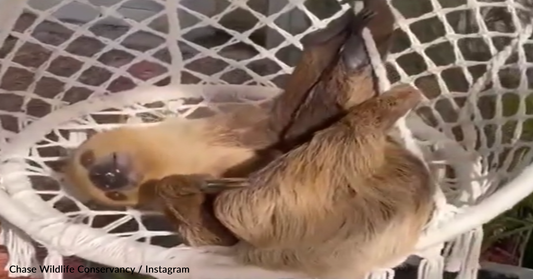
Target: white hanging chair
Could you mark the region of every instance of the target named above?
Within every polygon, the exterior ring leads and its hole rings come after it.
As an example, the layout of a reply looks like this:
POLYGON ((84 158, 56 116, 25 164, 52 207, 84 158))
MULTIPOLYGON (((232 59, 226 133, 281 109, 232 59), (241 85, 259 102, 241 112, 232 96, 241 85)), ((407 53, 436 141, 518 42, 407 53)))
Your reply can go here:
MULTIPOLYGON (((347 6, 319 19, 315 0, 262 1, 254 0, 197 1, 177 0, 145 0, 160 11, 134 10, 134 1, 116 0, 78 0, 56 1, 0 0, 0 41, 5 45, 0 51, 0 124, 0 211, 3 240, 11 255, 9 265, 30 266, 34 264, 35 249, 30 240, 35 241, 49 250, 44 265, 62 264, 62 256, 72 255, 110 266, 134 268, 158 278, 298 278, 290 274, 240 266, 225 257, 213 255, 209 249, 178 246, 170 249, 154 244, 156 238, 172 237, 173 232, 153 228, 146 222, 150 214, 131 209, 122 211, 91 208, 74 199, 60 187, 60 178, 48 164, 62 156, 57 150, 76 147, 85 138, 87 130, 103 130, 122 125, 137 125, 171 116, 196 117, 208 110, 220 112, 232 105, 226 101, 254 104, 268 100, 280 92, 273 82, 280 76, 290 73, 292 68, 278 58, 281 49, 300 48, 299 38, 323 26, 346 10, 347 6), (227 32, 234 38, 217 46, 205 47, 190 35, 208 32, 205 26, 211 26, 227 32), (223 16, 231 12, 254 15, 251 31, 238 32, 227 27, 223 16), (263 26, 269 27, 264 46, 255 43, 248 37, 263 26), (158 273, 145 267, 167 266, 189 268, 190 272, 158 273), (133 70, 142 67, 152 70, 150 78, 133 70), (237 51, 236 42, 244 42, 254 48, 237 51), (112 123, 118 114, 126 117, 127 123, 112 123), (114 61, 104 60, 112 52, 122 55, 114 61), (268 10, 269 16, 262 15, 257 7, 268 10), (103 32, 107 25, 114 24, 114 29, 103 32), (284 38, 278 46, 276 36, 284 38), (108 222, 97 221, 103 215, 108 222)), ((444 270, 458 272, 461 279, 476 278, 482 234, 481 225, 508 209, 533 191, 530 143, 524 140, 526 113, 525 97, 530 95, 528 70, 533 67, 525 52, 532 32, 532 20, 520 16, 528 9, 518 0, 442 0, 411 0, 419 10, 406 13, 401 0, 389 1, 400 28, 410 42, 405 49, 392 51, 385 62, 397 73, 396 81, 386 70, 367 31, 365 37, 382 92, 396 82, 415 84, 429 97, 417 114, 412 113, 398 123, 407 147, 423 157, 435 173, 441 190, 435 197, 438 209, 413 255, 420 255, 419 278, 442 278, 444 270), (465 51, 477 52, 467 40, 473 40, 486 46, 489 59, 474 59, 465 51), (494 97, 492 117, 487 118, 479 108, 482 98, 494 97), (505 114, 505 94, 514 94, 517 108, 513 115, 505 114), (417 33, 417 28, 438 26, 435 38, 429 39, 417 33), (488 18, 502 11, 510 17, 511 27, 497 20, 488 23, 488 18), (501 82, 504 71, 519 81, 511 89, 501 82), (434 54, 443 46, 450 52, 445 54, 450 61, 437 60, 434 54), (405 66, 415 64, 414 56, 425 68, 414 72, 405 66), (448 80, 464 79, 464 89, 453 87, 448 80), (479 75, 472 74, 475 66, 485 70, 479 75), (430 116, 434 121, 421 121, 430 116), (497 128, 486 132, 490 125, 497 128)), ((398 262, 369 274, 369 278, 394 278, 392 268, 406 260, 398 258, 398 262)), ((44 273, 46 278, 61 277, 60 273, 44 273)), ((290 53, 283 60, 294 59, 290 53)))

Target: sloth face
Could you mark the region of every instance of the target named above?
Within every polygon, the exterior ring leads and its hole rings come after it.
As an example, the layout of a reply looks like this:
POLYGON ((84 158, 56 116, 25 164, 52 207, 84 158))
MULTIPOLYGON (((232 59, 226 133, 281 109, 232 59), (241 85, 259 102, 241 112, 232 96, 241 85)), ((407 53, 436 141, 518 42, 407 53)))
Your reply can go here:
POLYGON ((114 152, 108 155, 95 158, 94 153, 90 150, 84 152, 79 158, 79 163, 87 170, 89 179, 94 186, 106 192, 111 191, 116 191, 129 189, 135 187, 138 183, 138 176, 133 168, 132 159, 128 153, 114 152))

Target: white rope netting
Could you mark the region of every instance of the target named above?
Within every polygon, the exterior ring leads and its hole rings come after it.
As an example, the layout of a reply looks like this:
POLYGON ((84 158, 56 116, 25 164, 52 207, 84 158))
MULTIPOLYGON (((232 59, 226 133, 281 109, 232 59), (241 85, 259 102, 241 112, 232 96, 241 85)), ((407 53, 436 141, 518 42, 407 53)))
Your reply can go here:
MULTIPOLYGON (((34 265, 35 250, 30 238, 49 250, 44 264, 61 264, 61 256, 75 255, 105 265, 137 268, 141 265, 190 267, 191 274, 151 274, 156 277, 193 278, 231 277, 236 278, 288 278, 287 274, 237 266, 225 257, 215 258, 199 250, 176 246, 180 241, 158 214, 142 213, 134 209, 112 210, 78 202, 61 188, 61 176, 54 171, 54 163, 65 155, 65 148, 74 148, 86 138, 88 132, 105 130, 121 125, 149 125, 170 116, 197 118, 228 111, 238 105, 257 105, 268 100, 278 93, 284 79, 291 71, 301 49, 300 38, 324 26, 350 7, 322 0, 214 0, 210 1, 176 0, 73 0, 69 1, 19 0, 1 0, 0 59, 0 165, 2 236, 11 253, 10 264, 34 265)), ((381 92, 397 83, 410 83, 421 89, 428 98, 419 109, 398 123, 407 147, 423 155, 436 176, 442 191, 436 196, 437 210, 414 254, 423 258, 419 265, 419 278, 442 278, 443 270, 458 271, 460 278, 475 278, 482 234, 480 226, 533 191, 533 171, 526 167, 532 162, 533 104, 530 95, 533 79, 531 48, 532 24, 528 0, 388 0, 397 22, 397 35, 386 61, 381 61, 367 31, 365 37, 381 92)), ((368 278, 394 278, 393 268, 404 258, 372 274, 368 278)), ((60 274, 44 274, 50 278, 60 274)))

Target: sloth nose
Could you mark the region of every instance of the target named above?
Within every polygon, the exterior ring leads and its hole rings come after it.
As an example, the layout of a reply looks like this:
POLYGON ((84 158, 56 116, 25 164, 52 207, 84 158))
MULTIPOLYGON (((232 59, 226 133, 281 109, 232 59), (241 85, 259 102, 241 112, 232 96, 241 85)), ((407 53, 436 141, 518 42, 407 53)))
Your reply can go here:
POLYGON ((96 187, 106 191, 111 190, 118 190, 126 187, 131 185, 132 183, 129 178, 130 177, 129 172, 131 172, 127 164, 123 164, 120 159, 117 155, 117 152, 103 158, 89 167, 89 174, 88 172, 89 179, 93 184, 96 187))

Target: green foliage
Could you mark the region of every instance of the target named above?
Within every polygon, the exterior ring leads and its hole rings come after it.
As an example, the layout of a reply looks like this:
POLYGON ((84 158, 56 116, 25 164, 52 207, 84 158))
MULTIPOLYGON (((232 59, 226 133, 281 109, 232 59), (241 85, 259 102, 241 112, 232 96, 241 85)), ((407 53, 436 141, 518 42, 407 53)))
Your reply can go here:
MULTIPOLYGON (((509 253, 518 257, 521 264, 526 267, 533 268, 533 238, 530 236, 533 231, 533 195, 529 195, 511 209, 503 213, 484 226, 485 237, 483 243, 482 252, 486 252, 491 248, 497 245, 502 241, 510 241, 518 243, 514 248, 507 247, 509 253)), ((521 99, 515 94, 504 94, 501 100, 502 104, 503 116, 515 118, 520 105, 521 99)), ((522 124, 522 132, 519 139, 526 141, 533 141, 533 119, 528 119, 522 124)), ((504 133, 503 140, 506 143, 512 136, 516 120, 505 122, 502 132, 504 133)), ((526 110, 526 114, 533 114, 533 96, 531 95, 523 99, 526 110)), ((508 79, 513 79, 512 75, 500 77, 503 84, 508 79)), ((514 161, 521 159, 517 155, 514 161)), ((529 147, 526 151, 532 152, 529 147)))
POLYGON ((530 239, 531 233, 533 230, 533 196, 529 196, 510 210, 502 214, 484 226, 484 231, 485 235, 482 248, 482 253, 486 253, 491 248, 497 245, 502 241, 509 240, 517 243, 516 247, 507 252, 518 257, 523 266, 529 267, 533 267, 533 244, 530 239))

